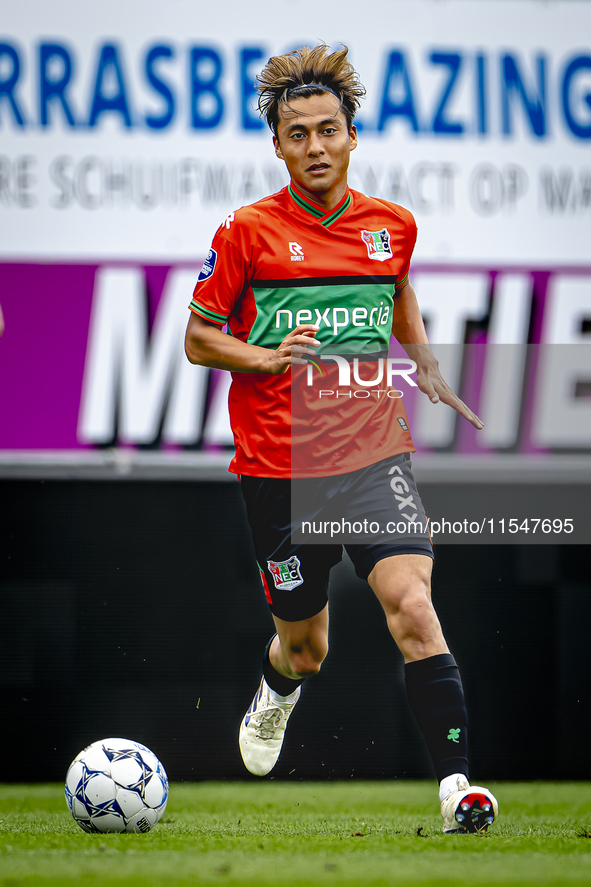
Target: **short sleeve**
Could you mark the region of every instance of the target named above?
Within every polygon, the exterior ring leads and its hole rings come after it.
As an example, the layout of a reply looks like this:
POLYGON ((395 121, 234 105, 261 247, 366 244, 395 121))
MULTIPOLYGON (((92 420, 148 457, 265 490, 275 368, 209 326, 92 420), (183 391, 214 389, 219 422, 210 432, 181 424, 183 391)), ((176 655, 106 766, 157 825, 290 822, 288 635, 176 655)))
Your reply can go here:
POLYGON ((212 244, 198 277, 189 308, 204 319, 220 326, 224 326, 250 278, 251 256, 251 232, 248 224, 241 220, 238 213, 231 213, 214 236, 212 244))

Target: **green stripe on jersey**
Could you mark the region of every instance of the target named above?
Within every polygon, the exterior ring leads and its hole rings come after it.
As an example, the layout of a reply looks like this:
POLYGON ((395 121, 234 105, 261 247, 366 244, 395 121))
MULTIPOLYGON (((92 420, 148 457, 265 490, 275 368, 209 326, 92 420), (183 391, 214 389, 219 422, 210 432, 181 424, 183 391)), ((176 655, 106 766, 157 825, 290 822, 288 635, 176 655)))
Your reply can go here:
POLYGON ((218 324, 227 324, 227 317, 204 307, 195 300, 193 299, 190 304, 190 308, 206 319, 218 324))
POLYGON ((325 214, 320 207, 318 207, 304 199, 298 192, 293 189, 291 183, 288 185, 290 194, 299 206, 318 218, 322 218, 325 214))
POLYGON ((351 202, 351 197, 349 193, 344 203, 329 216, 323 220, 321 224, 325 227, 328 227, 338 220, 342 216, 349 206, 351 202))
POLYGON ((383 283, 359 284, 353 279, 350 285, 331 285, 299 286, 294 282, 294 286, 280 287, 252 287, 257 311, 257 316, 247 339, 249 343, 265 347, 276 347, 290 331, 300 324, 315 323, 320 327, 316 336, 322 343, 316 353, 372 354, 388 350, 391 332, 394 283, 383 283))
POLYGON ((326 229, 336 222, 346 211, 351 203, 351 195, 348 193, 342 204, 336 208, 332 213, 325 218, 325 214, 320 207, 310 202, 294 188, 291 181, 288 186, 290 195, 298 205, 319 220, 326 229))

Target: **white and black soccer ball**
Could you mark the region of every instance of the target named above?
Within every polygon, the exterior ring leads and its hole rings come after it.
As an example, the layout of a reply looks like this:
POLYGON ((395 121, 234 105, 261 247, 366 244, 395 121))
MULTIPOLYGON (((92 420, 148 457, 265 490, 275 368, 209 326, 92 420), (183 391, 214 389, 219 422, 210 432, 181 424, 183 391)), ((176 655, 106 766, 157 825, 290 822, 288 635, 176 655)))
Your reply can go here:
POLYGON ((82 829, 88 832, 147 832, 159 821, 165 810, 168 798, 168 779, 163 766, 154 753, 140 743, 120 738, 110 738, 95 742, 79 753, 70 766, 66 777, 65 794, 67 803, 72 816, 82 829))

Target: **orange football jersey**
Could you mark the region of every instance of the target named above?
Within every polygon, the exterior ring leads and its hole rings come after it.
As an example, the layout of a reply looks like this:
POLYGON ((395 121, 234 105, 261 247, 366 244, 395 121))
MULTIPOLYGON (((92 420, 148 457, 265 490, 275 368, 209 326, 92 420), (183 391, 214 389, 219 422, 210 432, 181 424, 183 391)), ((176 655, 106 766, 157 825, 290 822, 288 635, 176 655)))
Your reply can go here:
POLYGON ((233 372, 229 401, 230 418, 237 451, 229 470, 256 477, 307 477, 336 475, 361 468, 392 455, 414 450, 400 391, 388 387, 384 367, 390 341, 395 289, 407 279, 417 228, 409 210, 349 189, 340 204, 328 213, 308 201, 292 183, 277 193, 229 215, 218 230, 197 281, 190 308, 202 318, 221 327, 228 325, 228 333, 247 343, 275 349, 297 324, 317 323, 318 358, 306 367, 294 365, 282 375, 233 372))

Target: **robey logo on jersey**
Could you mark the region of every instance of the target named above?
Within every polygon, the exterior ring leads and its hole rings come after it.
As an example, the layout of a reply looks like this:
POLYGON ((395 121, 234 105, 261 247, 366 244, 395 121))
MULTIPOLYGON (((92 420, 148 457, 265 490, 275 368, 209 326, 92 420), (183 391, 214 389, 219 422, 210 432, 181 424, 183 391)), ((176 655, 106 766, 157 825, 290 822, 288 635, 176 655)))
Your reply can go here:
POLYGON ((289 248, 291 255, 291 261, 304 261, 305 257, 304 252, 302 247, 299 243, 295 242, 289 242, 289 248))

